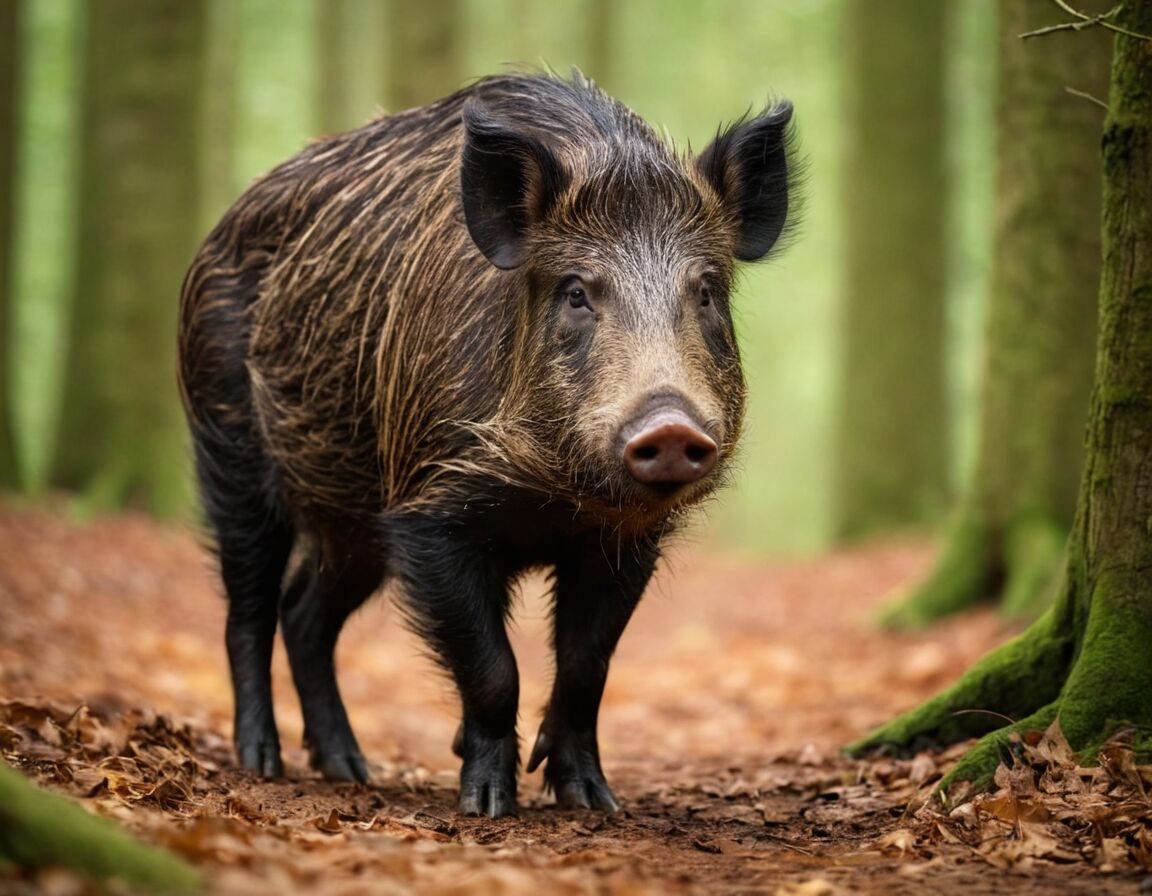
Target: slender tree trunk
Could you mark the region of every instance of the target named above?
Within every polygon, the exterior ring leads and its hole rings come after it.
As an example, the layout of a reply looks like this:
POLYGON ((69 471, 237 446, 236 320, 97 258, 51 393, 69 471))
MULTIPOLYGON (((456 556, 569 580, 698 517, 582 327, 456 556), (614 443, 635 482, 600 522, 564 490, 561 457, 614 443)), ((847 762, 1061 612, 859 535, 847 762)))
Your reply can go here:
POLYGON ((11 388, 11 334, 14 303, 13 298, 14 223, 17 186, 16 156, 19 98, 19 63, 21 8, 22 0, 0 0, 0 491, 18 486, 18 476, 11 388))
POLYGON ((57 485, 84 492, 94 506, 111 506, 142 498, 161 514, 175 511, 186 502, 184 430, 175 387, 175 328, 180 281, 198 237, 200 138, 197 127, 204 55, 205 0, 93 0, 81 6, 88 16, 83 109, 79 250, 55 480, 57 485))
MULTIPOLYGON (((979 439, 974 469, 936 569, 906 597, 899 598, 885 617, 892 625, 921 625, 990 597, 999 597, 1005 616, 1036 616, 1053 597, 1064 545, 1073 517, 1094 356, 1100 257, 1099 137, 1103 112, 1096 104, 1067 92, 1067 86, 1101 98, 1107 93, 1111 44, 1105 31, 1055 33, 1042 40, 1022 41, 1017 35, 1052 23, 1053 7, 1030 0, 1001 0, 999 7, 999 80, 995 254, 988 318, 979 439)), ((1105 12, 1110 3, 1080 4, 1088 12, 1105 12)))
POLYGON ((370 120, 385 103, 383 87, 386 64, 384 37, 386 33, 385 10, 378 0, 317 0, 317 120, 321 133, 332 134, 356 127, 370 120))
POLYGON ((350 127, 349 119, 354 117, 356 110, 349 108, 347 100, 347 85, 354 77, 348 44, 349 0, 319 0, 316 13, 317 25, 318 68, 316 81, 317 97, 317 121, 321 134, 335 134, 350 127))
POLYGON ((585 74, 610 93, 618 90, 616 66, 616 19, 614 12, 616 6, 613 0, 588 0, 588 50, 589 70, 585 74))
POLYGON ((234 0, 206 0, 205 55, 203 67, 203 82, 200 93, 200 196, 200 233, 206 235, 241 192, 235 174, 236 145, 238 20, 234 0))
POLYGON ((846 114, 848 118, 845 185, 845 268, 837 450, 834 462, 835 529, 839 537, 854 538, 881 529, 923 523, 937 518, 948 491, 947 435, 948 407, 944 364, 947 183, 944 138, 945 98, 944 64, 946 4, 897 0, 851 0, 847 6, 846 114))
POLYGON ((461 64, 461 48, 463 4, 460 0, 389 0, 385 25, 388 41, 386 84, 389 111, 396 111, 421 105, 446 95, 460 88, 465 77, 461 64))
MULTIPOLYGON (((1137 729, 1137 761, 1152 761, 1152 536, 1148 525, 1152 517, 1152 388, 1152 40, 1117 35, 1104 137, 1103 267, 1099 293, 1099 330, 1085 462, 1063 578, 1056 603, 1023 636, 985 657, 953 687, 852 746, 857 751, 878 747, 905 747, 925 737, 947 742, 987 730, 989 713, 955 714, 959 710, 985 710, 1019 720, 984 736, 948 779, 987 784, 1011 735, 1046 727, 1057 719, 1070 744, 1090 760, 1105 739, 1121 728, 1137 729)), ((1152 0, 1129 0, 1115 19, 1120 26, 1143 35, 1152 35, 1152 0)))

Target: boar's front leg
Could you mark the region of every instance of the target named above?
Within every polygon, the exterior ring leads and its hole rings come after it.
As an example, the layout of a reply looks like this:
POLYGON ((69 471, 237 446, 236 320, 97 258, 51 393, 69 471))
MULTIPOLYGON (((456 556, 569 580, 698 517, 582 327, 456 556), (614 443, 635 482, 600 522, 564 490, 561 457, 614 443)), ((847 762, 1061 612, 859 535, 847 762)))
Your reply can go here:
POLYGON ((591 808, 612 812, 620 808, 601 771, 597 737, 597 719, 611 656, 654 569, 659 550, 654 540, 621 543, 601 541, 600 533, 585 538, 557 563, 553 641, 556 657, 556 673, 552 693, 528 766, 530 773, 546 758, 545 783, 554 791, 559 806, 566 808, 591 808))
POLYGON ((410 619, 417 632, 429 643, 457 686, 462 702, 462 720, 454 748, 463 760, 458 807, 463 814, 497 817, 517 814, 516 794, 519 759, 516 727, 519 693, 518 668, 504 627, 508 606, 507 578, 484 549, 462 543, 428 525, 408 525, 394 547, 391 560, 404 586, 410 619))

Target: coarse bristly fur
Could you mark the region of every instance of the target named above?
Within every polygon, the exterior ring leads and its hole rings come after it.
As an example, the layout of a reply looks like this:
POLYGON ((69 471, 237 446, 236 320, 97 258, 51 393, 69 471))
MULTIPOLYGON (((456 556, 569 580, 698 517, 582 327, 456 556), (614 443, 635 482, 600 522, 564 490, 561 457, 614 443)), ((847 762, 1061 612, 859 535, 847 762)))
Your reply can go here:
POLYGON ((182 296, 180 378, 206 511, 217 541, 229 605, 227 639, 236 697, 236 738, 241 764, 270 776, 282 772, 267 669, 276 625, 281 623, 315 764, 330 778, 367 778, 336 687, 331 653, 346 616, 387 579, 399 580, 408 614, 457 682, 463 705, 461 810, 498 815, 515 811, 517 675, 504 631, 508 586, 528 566, 554 568, 556 683, 530 766, 547 759, 546 779, 562 804, 614 808, 595 746, 595 718, 610 656, 676 519, 720 485, 740 433, 745 389, 728 300, 735 262, 765 257, 790 225, 791 106, 782 102, 725 130, 697 159, 678 156, 635 114, 575 72, 571 81, 544 74, 489 77, 431 105, 380 118, 357 130, 319 141, 253 184, 210 234, 186 277, 182 296), (634 480, 621 458, 623 435, 658 408, 673 407, 717 445, 717 466, 697 481, 662 489, 634 480), (294 544, 304 559, 289 577, 284 574, 294 544))

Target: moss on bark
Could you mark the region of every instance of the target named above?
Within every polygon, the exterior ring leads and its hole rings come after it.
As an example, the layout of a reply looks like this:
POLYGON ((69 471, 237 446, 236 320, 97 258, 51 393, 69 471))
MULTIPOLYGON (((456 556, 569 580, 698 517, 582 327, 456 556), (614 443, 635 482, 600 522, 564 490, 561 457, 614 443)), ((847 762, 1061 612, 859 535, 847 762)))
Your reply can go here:
POLYGON ((1018 719, 1056 700, 1073 658, 1076 642, 1066 631, 1062 617, 1053 609, 1022 635, 984 657, 952 686, 917 708, 898 717, 847 748, 850 752, 858 754, 879 750, 894 752, 913 750, 924 744, 946 744, 987 733, 1002 726, 1005 719, 1018 719))
MULTIPOLYGON (((1136 728, 1139 759, 1152 759, 1148 732, 1152 730, 1152 501, 1152 455, 1147 437, 1152 430, 1152 40, 1116 37, 1108 115, 1104 136, 1103 269, 1099 292, 1100 323, 1085 467, 1081 480, 1076 517, 1056 602, 1024 635, 981 660, 956 685, 848 748, 858 753, 878 748, 908 749, 920 738, 945 743, 976 732, 956 711, 973 709, 999 713, 1015 721, 984 735, 941 786, 960 780, 986 785, 1013 733, 1044 728, 1057 718, 1070 745, 1090 762, 1102 742, 1121 729, 1136 728)), ((1152 35, 1152 0, 1141 0, 1123 6, 1117 21, 1132 32, 1152 35)))
POLYGON ((89 814, 63 797, 36 788, 17 772, 0 762, 0 859, 24 868, 62 867, 73 869, 100 881, 118 879, 133 888, 156 893, 193 893, 202 889, 203 884, 198 874, 174 856, 139 843, 107 820, 89 814))

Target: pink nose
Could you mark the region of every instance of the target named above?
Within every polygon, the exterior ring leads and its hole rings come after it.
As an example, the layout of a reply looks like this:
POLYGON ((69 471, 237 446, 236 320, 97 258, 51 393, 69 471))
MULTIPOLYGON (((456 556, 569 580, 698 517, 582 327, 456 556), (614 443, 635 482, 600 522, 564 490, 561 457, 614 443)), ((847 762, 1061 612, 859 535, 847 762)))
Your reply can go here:
POLYGON ((716 443, 706 434, 681 410, 670 409, 656 413, 642 423, 639 432, 629 438, 623 449, 624 464, 632 477, 642 483, 654 486, 679 486, 699 480, 709 473, 715 464, 718 452, 716 443))

